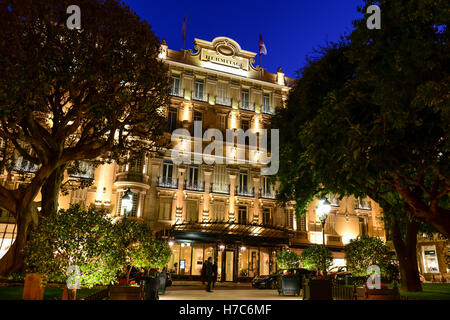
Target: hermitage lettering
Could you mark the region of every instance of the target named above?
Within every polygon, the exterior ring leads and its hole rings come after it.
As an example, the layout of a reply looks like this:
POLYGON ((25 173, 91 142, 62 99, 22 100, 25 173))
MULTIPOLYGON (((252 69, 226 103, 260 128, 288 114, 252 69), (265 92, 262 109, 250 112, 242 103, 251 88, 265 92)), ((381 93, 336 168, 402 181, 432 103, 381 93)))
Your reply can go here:
POLYGON ((205 61, 210 61, 210 62, 224 65, 240 69, 248 70, 248 61, 246 60, 239 61, 239 60, 227 58, 218 54, 214 52, 208 52, 202 51, 201 59, 205 61))

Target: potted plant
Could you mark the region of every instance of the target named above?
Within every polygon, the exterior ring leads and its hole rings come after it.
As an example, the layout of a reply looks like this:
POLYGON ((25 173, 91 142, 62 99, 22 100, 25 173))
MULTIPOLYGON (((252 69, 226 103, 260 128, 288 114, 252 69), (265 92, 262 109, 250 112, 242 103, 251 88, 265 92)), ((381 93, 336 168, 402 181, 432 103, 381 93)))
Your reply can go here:
POLYGON ((304 283, 304 300, 332 300, 332 281, 326 277, 326 272, 333 262, 333 257, 331 251, 324 246, 311 246, 304 250, 301 257, 301 261, 304 268, 309 269, 314 269, 318 271, 322 271, 322 275, 318 275, 305 280, 304 283))
POLYGON ((298 273, 292 273, 287 270, 293 269, 297 269, 299 266, 299 256, 295 253, 289 250, 282 250, 277 254, 276 259, 278 266, 281 270, 285 270, 282 274, 281 272, 278 282, 278 294, 293 294, 298 295, 300 294, 302 279, 298 273))

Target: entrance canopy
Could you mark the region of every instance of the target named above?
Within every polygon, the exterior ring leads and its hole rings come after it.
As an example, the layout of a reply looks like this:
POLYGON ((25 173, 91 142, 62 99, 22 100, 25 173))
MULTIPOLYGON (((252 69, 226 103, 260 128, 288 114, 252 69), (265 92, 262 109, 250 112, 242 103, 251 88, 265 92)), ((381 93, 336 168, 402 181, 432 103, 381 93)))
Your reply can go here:
POLYGON ((258 224, 254 223, 242 224, 232 221, 210 221, 208 222, 184 222, 174 224, 169 232, 169 236, 176 239, 193 240, 201 242, 222 242, 226 243, 243 242, 249 245, 267 245, 271 246, 278 245, 289 245, 289 238, 294 236, 294 231, 280 226, 274 226, 258 224))

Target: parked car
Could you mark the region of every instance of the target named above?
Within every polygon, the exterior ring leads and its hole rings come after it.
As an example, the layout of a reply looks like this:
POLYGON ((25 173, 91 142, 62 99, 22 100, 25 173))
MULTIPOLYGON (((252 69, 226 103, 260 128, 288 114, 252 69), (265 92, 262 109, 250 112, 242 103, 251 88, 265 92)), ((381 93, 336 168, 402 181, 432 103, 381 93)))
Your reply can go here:
POLYGON ((347 266, 337 266, 335 267, 334 267, 327 272, 329 278, 330 278, 334 280, 345 280, 346 277, 351 277, 352 275, 350 271, 349 273, 347 266))
POLYGON ((290 275, 299 275, 303 277, 308 278, 316 275, 316 271, 312 271, 302 268, 296 269, 280 270, 275 273, 268 275, 257 276, 252 279, 251 283, 253 288, 266 289, 274 289, 278 288, 278 284, 281 274, 290 275))

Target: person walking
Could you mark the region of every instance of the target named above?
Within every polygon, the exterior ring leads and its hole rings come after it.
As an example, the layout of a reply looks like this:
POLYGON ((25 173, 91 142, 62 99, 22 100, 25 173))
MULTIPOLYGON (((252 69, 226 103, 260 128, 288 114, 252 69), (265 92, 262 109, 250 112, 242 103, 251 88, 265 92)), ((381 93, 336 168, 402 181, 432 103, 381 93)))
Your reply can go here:
POLYGON ((213 272, 212 259, 213 258, 209 257, 206 264, 206 278, 207 282, 206 291, 208 292, 212 292, 211 290, 211 286, 212 278, 214 273, 213 272))
POLYGON ((215 284, 217 280, 218 274, 217 276, 217 271, 218 267, 216 262, 215 260, 212 266, 213 272, 212 283, 212 287, 215 288, 215 284))
POLYGON ((206 270, 207 260, 205 260, 202 267, 201 273, 201 277, 202 285, 206 284, 205 283, 206 277, 206 270))

